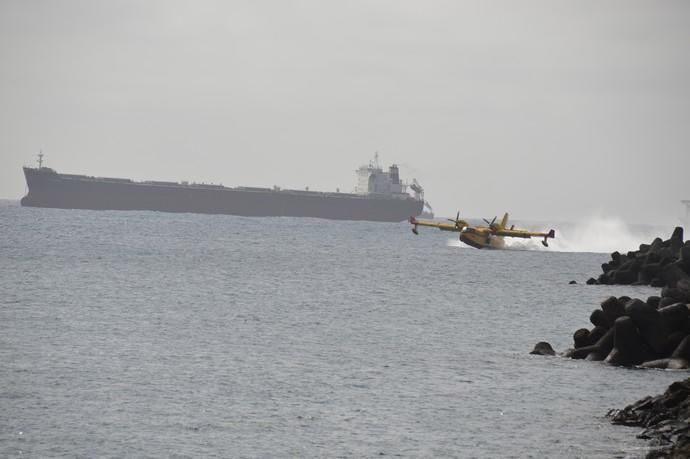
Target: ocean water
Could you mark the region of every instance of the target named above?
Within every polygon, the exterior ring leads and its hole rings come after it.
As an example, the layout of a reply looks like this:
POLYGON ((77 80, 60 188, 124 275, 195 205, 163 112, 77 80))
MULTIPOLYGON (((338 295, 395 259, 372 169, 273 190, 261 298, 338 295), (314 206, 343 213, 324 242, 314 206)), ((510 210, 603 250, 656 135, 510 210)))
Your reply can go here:
POLYGON ((577 328, 588 326, 589 313, 608 295, 650 296, 659 290, 643 287, 586 286, 583 281, 598 273, 606 254, 531 250, 483 251, 457 246, 451 234, 429 230, 415 238, 407 224, 130 212, 107 212, 20 208, 15 201, 0 203, 0 457, 212 457, 255 458, 292 457, 584 457, 636 457, 646 452, 647 442, 635 438, 638 429, 610 425, 606 412, 662 391, 672 382, 687 376, 686 372, 613 368, 597 363, 528 355, 536 341, 548 340, 558 352, 567 349, 577 328))

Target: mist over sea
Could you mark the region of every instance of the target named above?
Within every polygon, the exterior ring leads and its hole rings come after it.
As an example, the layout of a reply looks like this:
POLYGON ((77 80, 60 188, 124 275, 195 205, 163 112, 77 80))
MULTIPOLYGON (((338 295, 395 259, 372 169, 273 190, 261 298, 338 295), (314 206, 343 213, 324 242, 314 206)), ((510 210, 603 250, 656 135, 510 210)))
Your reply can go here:
POLYGON ((648 297, 659 290, 646 287, 583 285, 587 278, 598 274, 609 250, 626 250, 672 231, 645 235, 611 219, 557 229, 557 238, 546 251, 535 241, 504 251, 475 250, 459 245, 452 234, 428 229, 415 238, 407 224, 134 212, 34 209, 0 201, 0 457, 392 457, 635 457, 646 452, 647 442, 635 438, 638 429, 610 425, 606 412, 659 392, 688 372, 611 368, 600 363, 528 355, 536 341, 547 340, 560 352, 570 346, 575 329, 588 326, 589 313, 609 295, 648 297))

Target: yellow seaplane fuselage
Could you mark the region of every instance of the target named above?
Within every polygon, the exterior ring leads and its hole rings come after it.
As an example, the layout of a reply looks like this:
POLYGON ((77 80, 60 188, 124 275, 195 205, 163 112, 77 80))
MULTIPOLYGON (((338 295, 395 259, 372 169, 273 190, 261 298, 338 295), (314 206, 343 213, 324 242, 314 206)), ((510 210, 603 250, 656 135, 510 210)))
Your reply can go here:
POLYGON ((555 238, 555 232, 552 228, 549 232, 533 232, 522 229, 515 229, 513 225, 508 229, 508 213, 505 213, 501 222, 496 223, 496 217, 490 222, 486 219, 487 226, 476 226, 470 225, 467 221, 459 219, 459 213, 455 220, 449 219, 453 224, 424 220, 418 220, 412 216, 409 221, 413 226, 412 230, 414 234, 418 234, 418 227, 423 226, 437 228, 442 231, 447 231, 458 232, 460 241, 472 247, 480 249, 485 248, 502 248, 504 245, 504 237, 529 239, 527 238, 538 237, 543 238, 542 243, 545 247, 548 247, 548 238, 555 238))

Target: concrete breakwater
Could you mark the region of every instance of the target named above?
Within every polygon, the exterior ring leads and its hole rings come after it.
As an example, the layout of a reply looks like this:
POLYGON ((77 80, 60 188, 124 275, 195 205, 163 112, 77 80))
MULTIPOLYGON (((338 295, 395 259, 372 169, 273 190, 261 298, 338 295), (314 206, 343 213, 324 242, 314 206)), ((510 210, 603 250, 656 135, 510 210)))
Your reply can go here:
POLYGON ((687 287, 665 288, 661 297, 653 296, 644 301, 627 297, 610 297, 603 301, 600 308, 592 312, 590 318, 593 328, 578 329, 573 335, 574 347, 563 354, 571 358, 605 362, 613 365, 658 368, 690 368, 690 283, 687 287))
POLYGON ((690 240, 683 242, 683 227, 676 227, 669 239, 665 240, 657 237, 649 244, 641 244, 638 251, 632 251, 622 254, 617 251, 611 254, 611 260, 602 264, 602 273, 596 278, 588 279, 587 284, 598 284, 649 285, 655 287, 661 287, 673 284, 682 278, 686 278, 690 272, 690 240))
POLYGON ((661 368, 690 368, 690 241, 683 242, 683 228, 677 226, 668 240, 657 238, 650 244, 642 244, 639 250, 623 255, 617 252, 612 253, 610 261, 602 265, 603 272, 597 280, 590 279, 588 283, 610 284, 614 283, 633 284, 648 284, 662 287, 660 296, 651 296, 645 300, 625 296, 607 298, 590 314, 591 329, 581 328, 573 334, 574 348, 564 352, 567 357, 605 362, 613 365, 661 368))

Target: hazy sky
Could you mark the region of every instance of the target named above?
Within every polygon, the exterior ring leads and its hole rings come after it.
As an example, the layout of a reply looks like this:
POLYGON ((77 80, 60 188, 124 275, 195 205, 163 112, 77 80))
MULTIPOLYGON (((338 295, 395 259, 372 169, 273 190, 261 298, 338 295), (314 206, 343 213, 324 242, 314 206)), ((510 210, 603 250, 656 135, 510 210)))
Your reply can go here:
POLYGON ((400 163, 403 178, 418 178, 438 215, 493 216, 507 210, 517 219, 572 220, 598 214, 618 216, 632 223, 648 220, 674 222, 685 212, 679 201, 690 198, 690 2, 686 1, 380 1, 68 1, 0 0, 0 198, 19 199, 26 190, 21 165, 33 163, 42 148, 48 165, 61 172, 140 179, 180 180, 254 186, 272 186, 349 191, 355 187, 355 169, 379 152, 383 164, 400 163))

